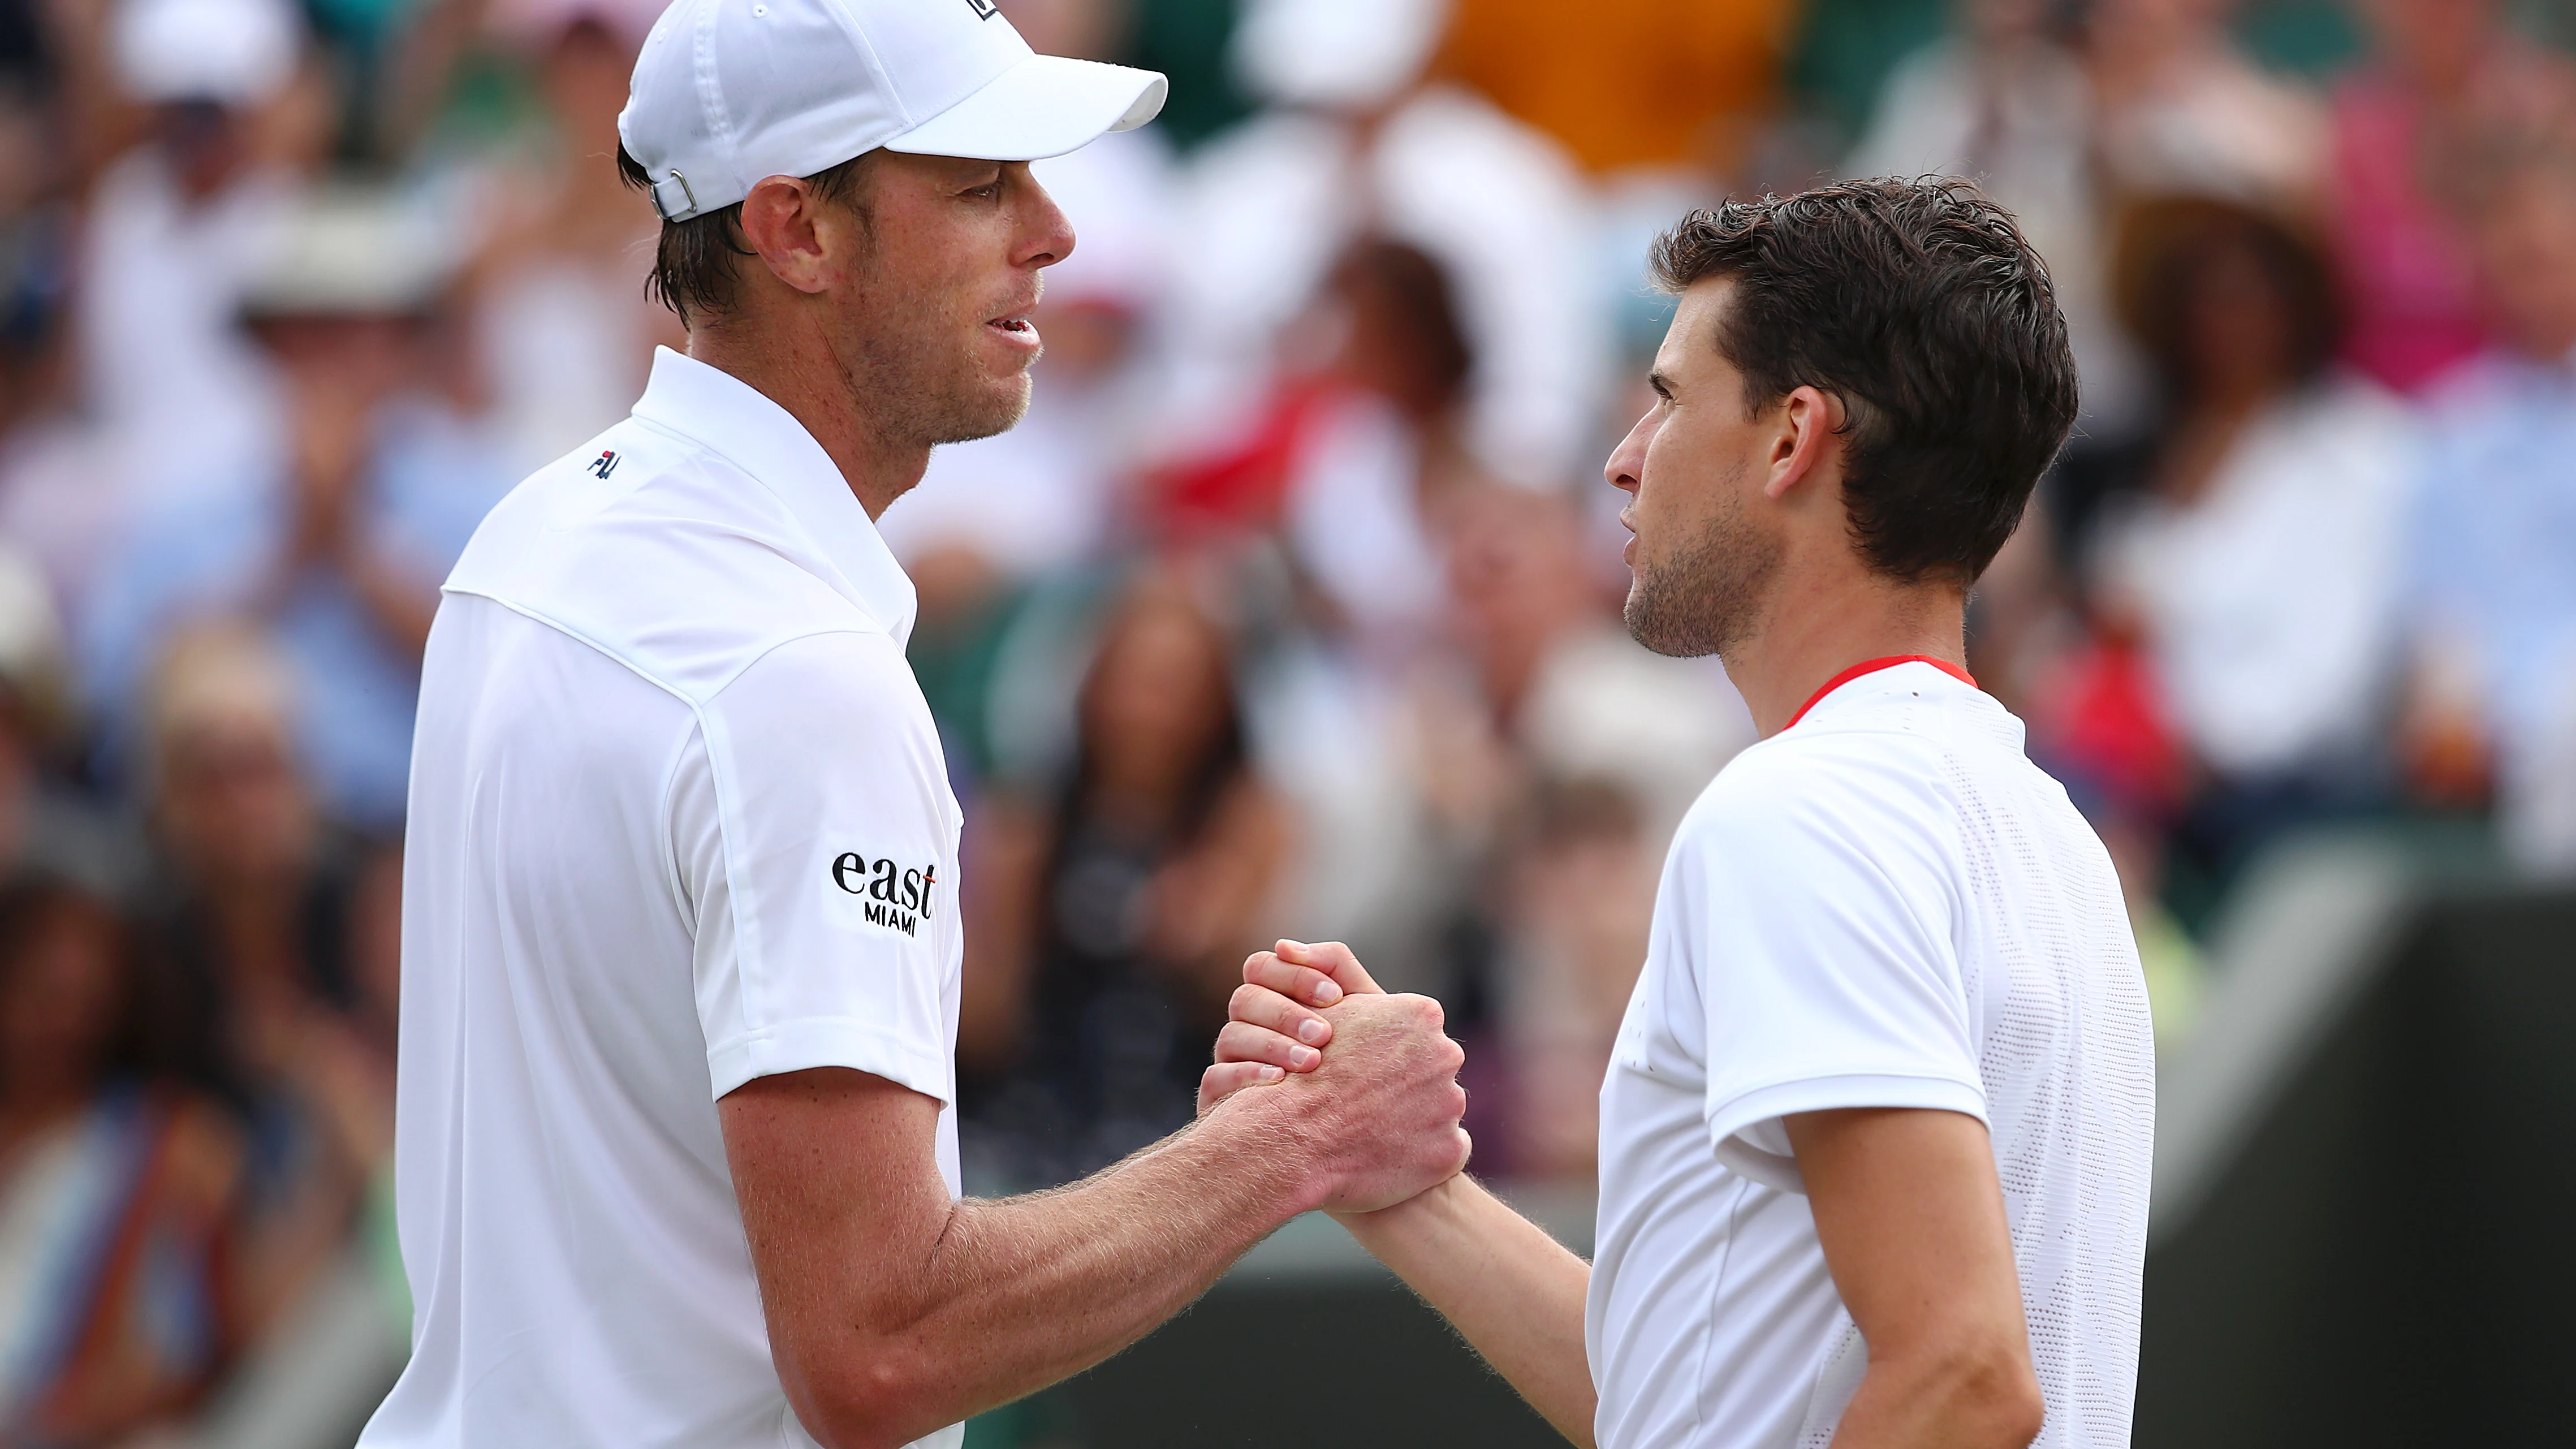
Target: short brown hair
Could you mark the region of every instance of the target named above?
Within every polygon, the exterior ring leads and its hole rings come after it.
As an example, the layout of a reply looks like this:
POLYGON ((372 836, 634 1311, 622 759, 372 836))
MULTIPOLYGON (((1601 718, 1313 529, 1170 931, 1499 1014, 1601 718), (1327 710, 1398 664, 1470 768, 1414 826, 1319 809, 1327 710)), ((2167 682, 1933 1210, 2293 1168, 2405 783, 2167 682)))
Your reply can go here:
POLYGON ((1935 578, 1973 584, 2015 528, 2039 477, 2063 446, 2077 413, 2079 385, 2065 325, 2043 263, 2008 214, 1964 179, 1862 179, 1695 211, 1657 241, 1649 260, 1659 284, 1675 293, 1711 276, 1734 279, 1736 291, 1712 341, 1746 379, 1748 409, 1769 406, 1803 384, 1834 394, 1847 409, 1844 497, 1854 540, 1873 570, 1910 583, 1935 578))
MULTIPOLYGON (((648 281, 648 291, 688 324, 692 317, 724 312, 732 306, 738 280, 734 259, 756 254, 744 244, 740 228, 741 203, 661 225, 654 268, 648 281)), ((824 200, 849 204, 863 220, 868 216, 858 185, 878 153, 872 150, 806 178, 824 200)), ((625 185, 651 194, 653 178, 621 145, 616 160, 625 185)))

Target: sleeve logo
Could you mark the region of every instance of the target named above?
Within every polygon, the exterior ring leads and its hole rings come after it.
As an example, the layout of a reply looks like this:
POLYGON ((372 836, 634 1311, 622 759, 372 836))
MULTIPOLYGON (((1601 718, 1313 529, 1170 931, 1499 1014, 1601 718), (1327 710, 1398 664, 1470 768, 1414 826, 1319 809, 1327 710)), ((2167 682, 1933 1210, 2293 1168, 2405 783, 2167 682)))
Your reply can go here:
POLYGON ((904 868, 891 858, 874 859, 851 851, 834 857, 830 867, 831 880, 841 891, 864 898, 864 915, 868 924, 887 927, 908 936, 916 936, 920 922, 933 916, 936 880, 936 864, 920 868, 904 868))

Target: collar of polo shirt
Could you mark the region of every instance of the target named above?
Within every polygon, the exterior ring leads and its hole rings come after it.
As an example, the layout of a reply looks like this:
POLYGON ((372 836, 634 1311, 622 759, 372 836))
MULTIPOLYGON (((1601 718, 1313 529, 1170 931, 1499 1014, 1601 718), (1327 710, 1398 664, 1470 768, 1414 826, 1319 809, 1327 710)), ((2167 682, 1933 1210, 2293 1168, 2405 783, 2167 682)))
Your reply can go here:
POLYGON ((659 346, 645 393, 632 410, 635 420, 685 441, 690 447, 727 459, 780 499, 839 573, 834 586, 864 609, 902 647, 918 614, 914 587, 828 453, 794 417, 768 397, 722 370, 659 346))

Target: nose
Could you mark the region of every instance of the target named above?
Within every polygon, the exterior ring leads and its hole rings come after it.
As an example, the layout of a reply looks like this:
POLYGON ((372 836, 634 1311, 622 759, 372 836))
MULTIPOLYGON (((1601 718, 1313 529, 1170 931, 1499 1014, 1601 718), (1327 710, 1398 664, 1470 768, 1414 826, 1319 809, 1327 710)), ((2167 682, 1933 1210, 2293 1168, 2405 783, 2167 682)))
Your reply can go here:
POLYGON ((1610 486, 1633 495, 1641 486, 1647 448, 1652 435, 1652 427, 1656 414, 1651 408, 1631 429, 1614 450, 1605 464, 1604 475, 1610 486))
POLYGON ((1019 265, 1036 268, 1057 264, 1072 253, 1077 239, 1069 219, 1047 191, 1035 179, 1027 163, 1014 163, 1015 179, 1023 197, 1021 238, 1014 261, 1019 265))

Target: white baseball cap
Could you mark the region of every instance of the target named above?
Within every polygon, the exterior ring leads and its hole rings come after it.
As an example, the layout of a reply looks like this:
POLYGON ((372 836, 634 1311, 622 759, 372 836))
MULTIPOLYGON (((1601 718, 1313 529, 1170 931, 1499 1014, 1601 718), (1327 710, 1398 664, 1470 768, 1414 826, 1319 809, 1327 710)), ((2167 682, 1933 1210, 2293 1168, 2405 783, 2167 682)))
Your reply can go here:
POLYGON ((1000 161, 1034 160, 1073 151, 1106 132, 1141 126, 1161 110, 1167 79, 1154 72, 1034 53, 990 0, 673 0, 645 39, 618 126, 624 149, 651 177, 654 208, 665 221, 679 221, 737 203, 765 176, 809 176, 875 149, 1000 161))

